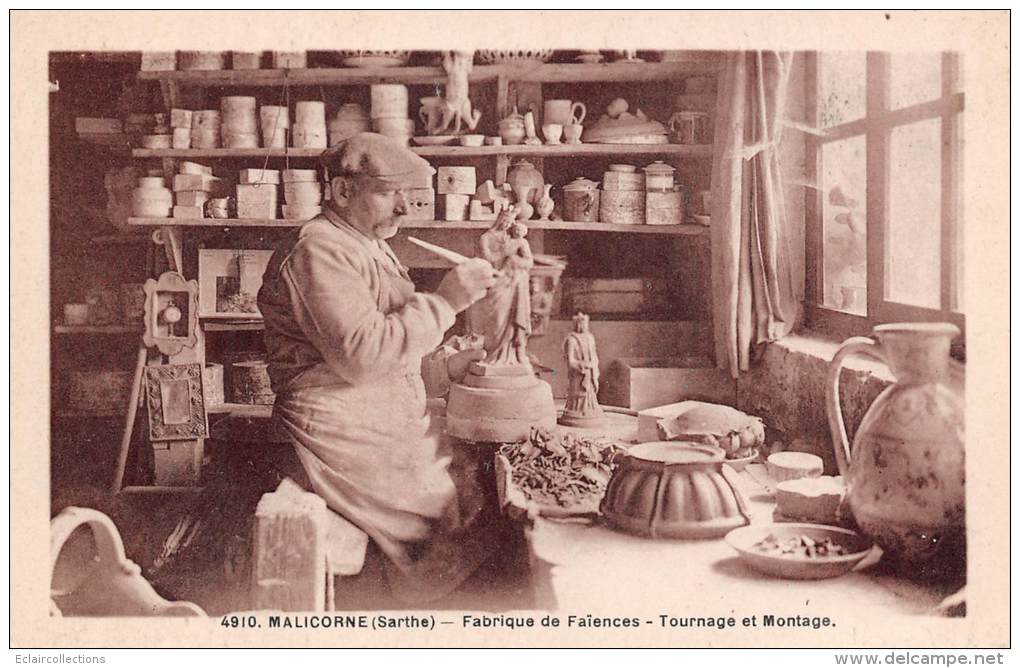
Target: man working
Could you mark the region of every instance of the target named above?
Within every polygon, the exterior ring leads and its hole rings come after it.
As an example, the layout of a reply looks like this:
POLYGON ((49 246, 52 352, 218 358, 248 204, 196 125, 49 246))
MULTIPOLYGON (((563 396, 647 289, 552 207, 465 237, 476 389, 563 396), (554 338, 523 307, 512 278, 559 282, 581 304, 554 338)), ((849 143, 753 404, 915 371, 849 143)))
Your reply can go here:
MULTIPOLYGON (((495 270, 485 259, 472 259, 449 270, 434 294, 419 294, 385 241, 397 232, 408 211, 404 190, 435 171, 425 160, 382 135, 363 133, 324 153, 323 161, 332 177, 323 215, 308 221, 277 248, 266 271, 258 300, 265 322, 270 377, 276 395, 275 414, 292 441, 314 491, 332 508, 366 532, 390 560, 387 573, 394 592, 405 600, 422 601, 445 595, 463 581, 488 553, 457 533, 465 529, 448 469, 450 459, 428 427, 425 390, 421 377, 421 358, 438 346, 457 314, 482 297, 495 280, 495 270)), ((465 351, 445 360, 450 380, 463 376, 470 361, 482 358, 484 351, 465 351)))

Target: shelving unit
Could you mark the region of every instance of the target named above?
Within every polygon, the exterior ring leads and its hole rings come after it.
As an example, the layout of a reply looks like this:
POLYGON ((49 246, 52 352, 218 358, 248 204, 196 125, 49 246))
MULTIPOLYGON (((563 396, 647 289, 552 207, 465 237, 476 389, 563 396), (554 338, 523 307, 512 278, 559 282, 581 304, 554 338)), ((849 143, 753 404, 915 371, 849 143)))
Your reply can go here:
POLYGON ((90 335, 94 334, 101 335, 105 334, 110 335, 141 334, 143 329, 139 326, 119 325, 54 325, 54 333, 58 334, 73 335, 90 335))
MULTIPOLYGON (((445 83, 447 74, 439 67, 330 68, 194 71, 151 71, 139 73, 139 80, 171 82, 181 85, 208 87, 319 86, 367 85, 381 83, 424 84, 445 83)), ((600 82, 639 82, 669 80, 696 74, 715 74, 719 69, 719 59, 713 52, 686 52, 676 60, 656 63, 627 63, 512 65, 475 66, 468 77, 471 83, 491 82, 503 79, 533 83, 600 82)))
MULTIPOLYGON (((629 225, 564 221, 536 221, 528 221, 528 228, 532 230, 569 230, 583 232, 640 234, 654 234, 680 236, 694 236, 707 235, 709 228, 693 224, 670 225, 629 225)), ((160 227, 171 225, 186 228, 202 228, 206 227, 219 228, 242 227, 285 228, 299 227, 307 221, 272 219, 210 219, 129 218, 130 225, 160 227)), ((401 226, 402 230, 426 229, 479 230, 487 229, 492 225, 492 221, 418 221, 409 221, 401 226)))
MULTIPOLYGON (((712 52, 677 52, 668 62, 638 63, 511 65, 474 66, 469 76, 473 96, 485 100, 487 123, 507 115, 515 94, 533 102, 549 96, 566 96, 564 84, 646 84, 675 81, 691 75, 715 75, 721 60, 712 52)), ((445 83, 447 74, 440 67, 401 67, 393 68, 314 68, 308 69, 139 72, 138 80, 158 85, 167 110, 185 105, 186 94, 211 92, 208 109, 217 95, 258 93, 276 101, 283 86, 291 90, 290 100, 329 98, 324 89, 387 83, 426 86, 445 83)), ((601 169, 601 162, 671 160, 694 164, 703 172, 712 153, 711 144, 578 144, 463 147, 458 145, 412 146, 414 153, 446 165, 461 160, 495 174, 497 185, 505 178, 512 159, 527 158, 543 167, 571 172, 576 164, 601 169)), ((706 250, 709 228, 687 224, 659 226, 527 220, 534 252, 550 252, 545 245, 582 244, 582 258, 594 252, 652 252, 666 258, 671 271, 690 254, 706 250)), ((288 160, 307 167, 321 157, 322 149, 149 149, 133 147, 128 154, 136 161, 159 161, 165 176, 173 177, 179 160, 222 161, 216 171, 269 164, 278 169, 288 160)), ((185 235, 250 232, 274 229, 285 230, 300 226, 304 221, 269 219, 187 219, 135 217, 127 221, 140 229, 159 228, 172 269, 186 275, 185 253, 192 252, 195 244, 184 244, 185 235)), ((169 364, 205 363, 207 344, 222 350, 236 338, 265 329, 261 321, 200 318, 197 345, 169 358, 169 364)), ((395 240, 407 248, 406 232, 419 230, 422 237, 469 253, 478 232, 491 226, 491 221, 456 221, 407 221, 395 240)), ((640 316, 592 317, 597 326, 606 326, 627 341, 628 349, 648 345, 640 333, 699 329, 673 313, 658 313, 645 322, 640 316)), ((272 406, 227 403, 206 408, 211 417, 270 418, 272 406)), ((683 95, 684 103, 698 109, 710 108, 715 94, 683 95)), ((552 319, 559 332, 569 325, 569 317, 557 313, 552 319)), ((200 439, 186 442, 200 455, 204 444, 200 439)), ((440 269, 442 264, 408 264, 411 268, 440 269)), ((543 341, 558 351, 559 341, 543 341)), ((699 262, 692 271, 705 270, 699 262)))
MULTIPOLYGON (((467 147, 451 145, 445 146, 410 146, 411 150, 422 157, 474 158, 498 156, 521 157, 567 158, 585 156, 655 156, 701 158, 711 157, 711 145, 659 144, 582 144, 572 145, 562 144, 558 145, 522 145, 467 147)), ((284 148, 272 149, 263 148, 243 149, 144 149, 134 148, 131 157, 142 159, 152 158, 187 159, 203 158, 212 159, 318 158, 323 153, 321 149, 284 148)))

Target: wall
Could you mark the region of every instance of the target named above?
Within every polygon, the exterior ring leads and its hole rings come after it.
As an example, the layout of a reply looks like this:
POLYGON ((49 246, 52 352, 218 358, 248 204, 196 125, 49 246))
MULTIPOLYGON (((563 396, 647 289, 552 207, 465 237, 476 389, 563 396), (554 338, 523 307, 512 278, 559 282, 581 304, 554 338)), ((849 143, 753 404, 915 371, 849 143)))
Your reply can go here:
MULTIPOLYGON (((829 364, 838 347, 838 342, 803 335, 790 335, 776 342, 765 345, 760 360, 737 380, 737 407, 750 414, 761 417, 773 433, 769 442, 780 440, 785 448, 818 454, 826 461, 826 473, 834 474, 836 470, 825 405, 825 388, 829 364)), ((874 400, 894 379, 882 363, 852 355, 845 364, 840 380, 840 394, 847 431, 851 442, 857 426, 874 400)))

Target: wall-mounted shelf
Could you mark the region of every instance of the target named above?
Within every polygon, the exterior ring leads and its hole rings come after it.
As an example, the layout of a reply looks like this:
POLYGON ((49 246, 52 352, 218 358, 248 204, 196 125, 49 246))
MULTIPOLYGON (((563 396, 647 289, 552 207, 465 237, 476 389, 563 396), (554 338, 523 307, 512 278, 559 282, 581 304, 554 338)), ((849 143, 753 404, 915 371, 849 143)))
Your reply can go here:
POLYGON ((69 409, 59 409, 55 411, 56 418, 65 419, 110 419, 117 418, 122 419, 126 413, 126 408, 116 408, 114 409, 104 409, 100 410, 96 409, 91 410, 69 409))
POLYGON ((233 417, 258 418, 269 419, 272 415, 273 405, 249 404, 224 403, 214 406, 207 407, 207 413, 220 415, 224 414, 228 414, 233 417))
POLYGON ((200 319, 200 323, 204 331, 208 332, 215 331, 257 331, 265 329, 264 322, 260 320, 238 321, 200 319))
MULTIPOLYGON (((566 230, 590 232, 692 236, 708 235, 710 229, 703 226, 690 224, 672 225, 628 225, 564 221, 545 221, 533 220, 526 223, 530 229, 541 230, 566 230)), ((298 227, 307 221, 268 219, 219 219, 205 218, 201 219, 171 218, 128 218, 129 224, 143 226, 178 226, 184 228, 272 227, 281 228, 298 227)), ((493 221, 409 221, 401 226, 401 230, 422 229, 460 229, 481 230, 489 228, 493 221)))
MULTIPOLYGON (((487 157, 503 155, 514 156, 561 157, 565 158, 587 156, 622 156, 639 155, 702 158, 711 157, 712 145, 672 144, 591 144, 487 146, 475 147, 452 146, 410 147, 413 152, 424 157, 441 157, 464 158, 487 157)), ((204 158, 213 159, 318 158, 323 153, 323 149, 280 148, 276 149, 260 148, 238 149, 221 148, 207 149, 150 149, 136 148, 131 150, 133 158, 174 158, 183 159, 204 158)))
POLYGON ((143 330, 140 326, 130 325, 56 325, 54 328, 54 333, 59 334, 88 334, 111 335, 134 334, 141 334, 143 330))
MULTIPOLYGON (((212 87, 237 86, 284 86, 360 85, 384 83, 423 84, 446 83, 446 73, 441 67, 377 67, 373 68, 336 68, 184 71, 143 71, 138 74, 139 80, 175 82, 182 85, 212 87)), ((501 77, 516 81, 548 83, 563 82, 635 82, 662 81, 690 75, 716 73, 720 62, 715 54, 708 52, 685 52, 669 62, 651 63, 626 63, 513 65, 507 64, 474 66, 469 76, 470 82, 483 82, 494 81, 501 77)))

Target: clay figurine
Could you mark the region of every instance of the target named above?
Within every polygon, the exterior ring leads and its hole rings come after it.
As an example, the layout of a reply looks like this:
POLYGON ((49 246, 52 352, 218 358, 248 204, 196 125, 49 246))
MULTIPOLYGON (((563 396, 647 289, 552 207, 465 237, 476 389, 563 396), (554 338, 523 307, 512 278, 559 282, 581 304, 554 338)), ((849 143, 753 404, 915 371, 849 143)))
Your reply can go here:
POLYGON ((460 440, 478 443, 501 443, 527 440, 533 427, 552 429, 557 421, 551 386, 536 376, 527 351, 527 343, 532 331, 530 281, 530 271, 535 261, 526 237, 527 227, 514 221, 519 214, 515 206, 500 211, 494 224, 479 238, 479 255, 489 261, 500 273, 500 277, 483 298, 467 310, 468 332, 482 337, 485 359, 470 364, 467 375, 460 381, 451 385, 447 405, 445 429, 447 434, 460 440))
POLYGON ((534 263, 529 243, 525 238, 527 231, 526 225, 513 222, 515 212, 511 209, 500 213, 492 227, 479 238, 479 255, 490 262, 502 275, 496 284, 490 288, 484 297, 469 308, 467 315, 470 333, 482 335, 486 352, 485 363, 491 365, 529 365, 526 348, 531 330, 530 289, 529 272, 534 263))
POLYGON ((473 51, 446 51, 443 55, 443 67, 448 76, 441 119, 434 132, 429 128, 430 134, 460 134, 462 122, 469 131, 474 131, 481 117, 481 111, 473 108, 468 94, 469 90, 468 77, 473 65, 473 51))
POLYGON ((563 414, 559 421, 562 425, 590 427, 604 423, 605 415, 598 402, 597 395, 599 387, 599 363, 594 336, 589 331, 589 316, 580 312, 573 317, 574 329, 565 339, 563 348, 568 368, 568 393, 563 414))

